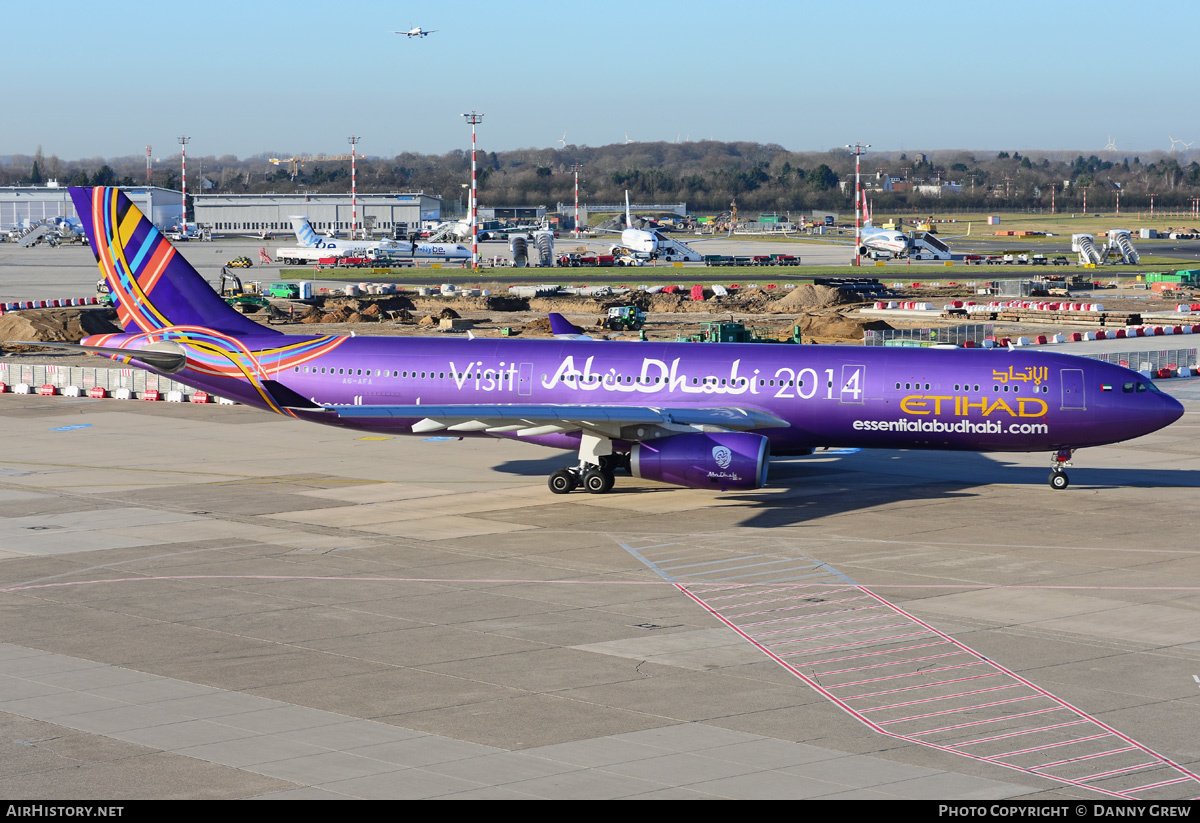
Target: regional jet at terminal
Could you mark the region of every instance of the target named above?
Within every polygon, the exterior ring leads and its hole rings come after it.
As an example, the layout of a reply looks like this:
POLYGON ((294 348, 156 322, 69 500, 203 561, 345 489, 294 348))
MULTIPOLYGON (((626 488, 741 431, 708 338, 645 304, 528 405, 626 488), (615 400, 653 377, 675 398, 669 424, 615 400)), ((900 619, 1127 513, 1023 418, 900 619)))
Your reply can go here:
POLYGON ((1140 374, 1117 365, 1045 351, 562 340, 287 335, 254 322, 230 308, 117 188, 70 189, 125 332, 84 338, 81 348, 172 377, 187 385, 285 416, 351 429, 392 434, 508 438, 576 452, 578 457, 549 477, 552 492, 608 492, 619 469, 642 479, 711 490, 753 490, 765 485, 770 455, 803 455, 825 446, 1051 453, 1053 489, 1069 485, 1063 467, 1076 449, 1118 442, 1158 430, 1181 417, 1183 406, 1140 374))

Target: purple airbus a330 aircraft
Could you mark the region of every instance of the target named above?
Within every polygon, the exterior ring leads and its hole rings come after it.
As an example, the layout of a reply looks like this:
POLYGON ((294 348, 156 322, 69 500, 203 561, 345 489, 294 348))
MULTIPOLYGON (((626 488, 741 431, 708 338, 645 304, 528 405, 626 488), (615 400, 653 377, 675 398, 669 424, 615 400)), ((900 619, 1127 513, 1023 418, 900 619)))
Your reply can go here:
POLYGON ((1051 453, 1050 486, 1063 490, 1069 483, 1064 468, 1075 449, 1132 439, 1169 425, 1183 414, 1182 405, 1135 371, 1089 359, 1038 351, 634 342, 288 335, 263 327, 231 309, 117 188, 71 188, 71 194, 113 298, 125 333, 85 338, 82 347, 277 414, 358 430, 399 434, 504 437, 576 452, 579 458, 549 477, 550 490, 565 494, 579 487, 596 494, 611 490, 617 468, 646 479, 706 490, 757 489, 765 483, 770 455, 803 455, 823 446, 1051 453))

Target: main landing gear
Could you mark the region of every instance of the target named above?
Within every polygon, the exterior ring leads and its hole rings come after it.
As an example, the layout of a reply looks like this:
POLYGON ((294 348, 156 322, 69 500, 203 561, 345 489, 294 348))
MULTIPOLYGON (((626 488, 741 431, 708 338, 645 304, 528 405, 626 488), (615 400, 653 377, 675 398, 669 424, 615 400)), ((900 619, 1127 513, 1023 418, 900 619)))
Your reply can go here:
POLYGON ((600 465, 580 461, 580 467, 563 468, 553 473, 548 480, 548 486, 554 494, 567 494, 581 487, 589 493, 602 494, 609 492, 615 484, 615 470, 619 468, 629 469, 626 455, 612 454, 600 458, 600 465))
POLYGON ((1071 460, 1072 450, 1068 449, 1061 449, 1052 457, 1052 468, 1048 482, 1052 489, 1059 490, 1063 490, 1067 488, 1069 484, 1069 479, 1067 474, 1064 469, 1072 465, 1071 460))
POLYGON ((613 488, 615 481, 615 470, 619 469, 630 470, 629 454, 614 453, 611 438, 588 432, 581 436, 578 467, 563 468, 552 474, 548 480, 548 486, 554 494, 566 494, 580 487, 593 494, 605 494, 613 488))

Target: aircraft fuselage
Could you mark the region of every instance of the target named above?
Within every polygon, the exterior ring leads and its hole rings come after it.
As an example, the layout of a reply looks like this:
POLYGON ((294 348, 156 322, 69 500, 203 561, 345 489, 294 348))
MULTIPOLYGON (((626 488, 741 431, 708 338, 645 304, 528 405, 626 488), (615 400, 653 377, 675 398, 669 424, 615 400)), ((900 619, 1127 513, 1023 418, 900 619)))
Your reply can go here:
MULTIPOLYGON (((315 356, 294 353, 275 361, 270 353, 304 337, 273 338, 242 338, 265 375, 319 405, 342 406, 495 404, 626 405, 681 407, 737 406, 771 413, 791 426, 759 430, 770 439, 773 454, 803 453, 822 446, 1003 451, 1055 451, 1122 441, 1163 427, 1183 413, 1179 403, 1136 372, 1095 360, 1046 352, 912 349, 766 344, 696 344, 587 341, 354 337, 314 339, 315 356)), ((246 381, 213 376, 193 367, 190 355, 188 368, 173 377, 216 394, 267 407, 246 381)), ((308 420, 405 435, 420 418, 338 419, 329 414, 301 412, 308 420)), ((520 438, 567 449, 578 446, 578 434, 520 438)), ((113 335, 104 344, 117 346, 126 335, 113 335)))

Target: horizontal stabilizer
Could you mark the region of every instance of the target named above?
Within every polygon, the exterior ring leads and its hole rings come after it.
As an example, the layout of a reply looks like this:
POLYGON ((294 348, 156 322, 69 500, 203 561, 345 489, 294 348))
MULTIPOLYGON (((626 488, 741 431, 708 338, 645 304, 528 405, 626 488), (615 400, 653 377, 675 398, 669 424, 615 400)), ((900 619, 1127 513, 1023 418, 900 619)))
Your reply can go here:
POLYGON ((170 374, 175 373, 186 367, 186 355, 181 351, 167 351, 152 349, 132 349, 64 343, 29 341, 11 341, 9 345, 21 345, 71 350, 100 355, 127 358, 141 362, 159 371, 170 374))

